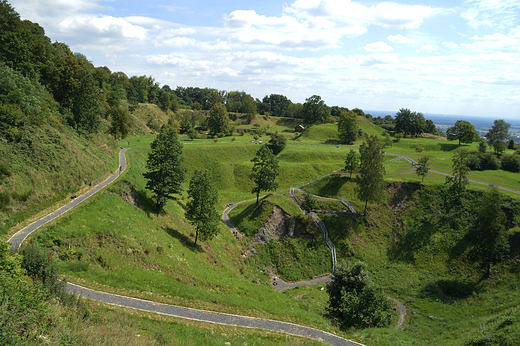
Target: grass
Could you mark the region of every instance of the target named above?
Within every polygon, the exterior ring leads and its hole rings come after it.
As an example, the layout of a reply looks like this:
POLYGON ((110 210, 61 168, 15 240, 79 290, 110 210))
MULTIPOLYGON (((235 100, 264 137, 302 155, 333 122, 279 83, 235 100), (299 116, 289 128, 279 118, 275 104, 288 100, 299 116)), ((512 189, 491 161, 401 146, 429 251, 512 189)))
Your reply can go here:
POLYGON ((116 143, 106 135, 93 135, 88 138, 78 135, 72 130, 68 128, 57 129, 46 124, 29 130, 32 137, 31 144, 4 141, 0 141, 0 166, 7 167, 10 176, 0 179, 0 192, 10 195, 10 201, 8 205, 0 210, 0 235, 7 234, 9 229, 29 219, 35 215, 59 202, 70 195, 79 193, 84 187, 110 171, 114 171, 117 167, 117 156, 116 143))
MULTIPOLYGON (((330 271, 330 252, 317 242, 322 237, 288 197, 287 189, 324 174, 343 169, 345 156, 352 146, 337 145, 332 124, 314 126, 307 134, 295 140, 289 140, 286 149, 279 154, 280 171, 278 191, 263 199, 260 210, 253 202, 239 204, 231 214, 233 222, 249 236, 267 219, 274 204, 279 205, 297 220, 297 238, 257 246, 258 256, 244 256, 252 245, 249 237, 240 242, 222 225, 220 235, 193 250, 194 231, 184 218, 185 193, 176 201, 169 201, 163 213, 155 215, 142 175, 152 136, 132 137, 120 143, 132 147, 128 152, 129 168, 116 183, 75 211, 41 231, 37 239, 56 251, 68 280, 107 291, 198 308, 285 320, 308 325, 343 335, 368 345, 425 345, 433 342, 442 345, 460 345, 476 336, 496 335, 515 338, 519 311, 513 309, 520 303, 518 269, 513 265, 500 267, 499 281, 477 286, 474 294, 455 299, 444 292, 455 281, 455 289, 473 287, 476 268, 466 268, 460 272, 447 265, 449 254, 443 246, 451 238, 442 232, 432 233, 428 243, 415 252, 412 261, 397 258, 394 254, 397 238, 410 221, 406 216, 416 208, 413 193, 408 194, 402 209, 376 204, 369 205, 368 217, 348 218, 332 215, 319 215, 329 228, 330 239, 336 244, 339 260, 362 260, 367 262, 375 280, 389 295, 403 301, 410 308, 405 327, 401 332, 389 328, 339 332, 326 318, 327 299, 319 288, 300 288, 280 293, 273 292, 269 279, 269 266, 274 264, 281 275, 292 281, 330 271), (142 199, 142 209, 129 205, 119 195, 134 188, 142 199)), ((209 168, 220 192, 219 210, 223 210, 226 204, 253 198, 251 183, 247 177, 252 166, 251 159, 258 148, 247 135, 219 138, 216 142, 211 139, 191 140, 181 135, 189 175, 198 168, 209 168)), ((432 139, 404 138, 386 151, 416 159, 423 154, 431 155, 430 168, 450 173, 452 152, 459 146, 432 139), (414 150, 417 146, 425 148, 421 154, 414 150)), ((355 183, 346 176, 330 176, 305 187, 305 191, 322 196, 341 197, 351 201, 359 211, 364 205, 354 197, 355 183)), ((513 188, 520 184, 517 174, 501 171, 471 172, 470 178, 513 188)), ((390 156, 385 162, 388 174, 404 173, 410 169, 409 163, 402 160, 390 161, 390 156)), ((386 177, 387 181, 407 182, 411 186, 419 186, 420 178, 414 173, 386 177)), ((445 178, 430 171, 423 186, 432 187, 443 184, 445 178)), ((264 126, 290 129, 292 125, 270 123, 271 117, 264 126)), ((197 336, 195 331, 189 338, 204 343, 207 336, 197 336)), ((367 133, 382 133, 382 129, 367 127, 367 133)), ((334 209, 334 203, 321 202, 324 209, 334 209)), ((471 183, 470 188, 486 188, 471 183)))

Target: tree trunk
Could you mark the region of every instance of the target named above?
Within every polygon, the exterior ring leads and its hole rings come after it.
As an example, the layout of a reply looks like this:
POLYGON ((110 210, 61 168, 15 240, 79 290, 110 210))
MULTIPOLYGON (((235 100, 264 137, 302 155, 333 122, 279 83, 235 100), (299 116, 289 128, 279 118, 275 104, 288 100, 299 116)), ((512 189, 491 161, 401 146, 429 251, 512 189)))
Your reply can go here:
POLYGON ((365 205, 364 216, 368 215, 367 214, 367 209, 368 201, 367 199, 365 205))
POLYGON ((259 196, 260 190, 258 190, 257 193, 257 197, 256 204, 258 205, 259 200, 259 196))
POLYGON ((199 232, 199 228, 197 226, 196 231, 196 237, 194 243, 194 247, 195 249, 197 244, 199 232))

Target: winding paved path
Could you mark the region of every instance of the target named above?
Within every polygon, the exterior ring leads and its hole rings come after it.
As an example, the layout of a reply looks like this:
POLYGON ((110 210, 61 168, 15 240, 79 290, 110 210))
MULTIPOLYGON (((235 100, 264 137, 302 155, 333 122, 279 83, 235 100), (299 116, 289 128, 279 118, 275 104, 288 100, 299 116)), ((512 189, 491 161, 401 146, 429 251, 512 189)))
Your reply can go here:
MULTIPOLYGON (((66 283, 66 291, 109 304, 139 310, 203 322, 267 330, 313 339, 339 346, 363 346, 363 345, 340 337, 330 333, 316 329, 291 323, 259 318, 201 310, 165 304, 93 290, 74 284, 66 283)), ((42 226, 67 212, 93 195, 117 179, 120 174, 126 169, 126 159, 124 154, 128 148, 123 148, 119 154, 120 166, 117 171, 104 181, 96 186, 86 193, 76 198, 66 205, 17 232, 7 241, 11 243, 11 249, 17 250, 28 236, 42 226)))

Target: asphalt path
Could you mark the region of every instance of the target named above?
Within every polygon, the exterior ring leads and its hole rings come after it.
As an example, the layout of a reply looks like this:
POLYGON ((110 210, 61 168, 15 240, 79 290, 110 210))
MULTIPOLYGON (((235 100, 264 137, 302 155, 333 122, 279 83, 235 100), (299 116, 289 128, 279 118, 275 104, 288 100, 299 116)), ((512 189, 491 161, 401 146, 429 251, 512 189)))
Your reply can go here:
POLYGON ((116 172, 114 173, 104 181, 94 187, 84 194, 75 198, 69 203, 35 222, 25 227, 13 235, 8 241, 11 245, 11 250, 16 251, 27 237, 28 236, 42 226, 67 212, 86 200, 106 186, 116 180, 121 172, 123 172, 126 168, 126 160, 124 154, 128 148, 123 148, 119 154, 119 159, 120 165, 116 172))
MULTIPOLYGON (((363 345, 340 337, 330 333, 316 329, 286 322, 252 317, 201 310, 165 304, 93 290, 70 283, 66 283, 66 290, 83 297, 100 301, 108 304, 181 318, 210 323, 268 330, 317 340, 337 346, 356 346, 363 345)), ((16 251, 27 237, 42 226, 69 211, 117 179, 126 168, 126 159, 124 154, 128 148, 123 148, 119 154, 120 165, 117 171, 104 181, 82 195, 75 198, 69 203, 56 211, 27 226, 13 235, 9 240, 12 250, 16 251)), ((228 224, 232 225, 228 218, 228 224)))

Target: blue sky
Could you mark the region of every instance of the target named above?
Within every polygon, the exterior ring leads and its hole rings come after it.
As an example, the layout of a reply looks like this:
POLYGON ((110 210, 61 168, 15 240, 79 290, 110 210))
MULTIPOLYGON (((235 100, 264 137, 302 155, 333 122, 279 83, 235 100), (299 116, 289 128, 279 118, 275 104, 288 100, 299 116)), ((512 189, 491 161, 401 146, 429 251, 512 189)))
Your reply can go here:
POLYGON ((244 90, 257 99, 272 93, 286 94, 293 102, 302 102, 316 93, 328 104, 368 110, 396 111, 402 107, 425 113, 474 115, 501 118, 520 118, 520 0, 412 1, 387 2, 383 1, 314 0, 279 1, 268 0, 259 2, 199 0, 183 1, 10 0, 21 17, 39 23, 51 39, 67 43, 73 51, 84 53, 95 66, 107 66, 113 71, 122 71, 129 75, 152 75, 160 85, 209 87, 229 91, 244 90))

